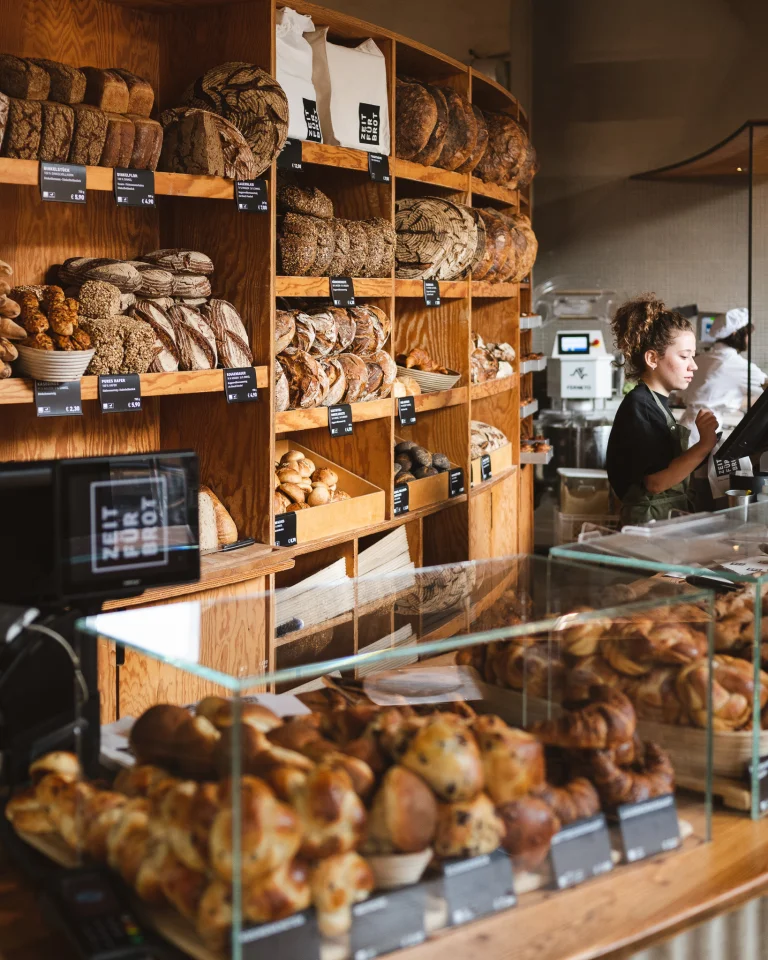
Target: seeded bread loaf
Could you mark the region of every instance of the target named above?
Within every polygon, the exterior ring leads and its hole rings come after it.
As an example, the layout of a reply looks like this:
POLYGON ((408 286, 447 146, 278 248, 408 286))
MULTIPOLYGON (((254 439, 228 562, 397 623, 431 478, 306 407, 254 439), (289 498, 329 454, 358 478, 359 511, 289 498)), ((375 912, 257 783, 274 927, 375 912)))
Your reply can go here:
POLYGON ((0 145, 2 145, 8 122, 10 107, 10 98, 6 95, 0 92, 0 145))
POLYGON ((335 218, 331 221, 334 229, 334 251, 332 259, 328 269, 328 276, 340 276, 347 275, 347 264, 350 252, 350 236, 345 225, 344 221, 335 218))
POLYGON ((2 146, 2 154, 6 157, 20 159, 36 159, 39 151, 42 127, 42 108, 39 100, 27 100, 11 98, 9 102, 9 109, 5 135, 2 146))
POLYGON ((44 69, 32 61, 7 54, 0 54, 0 91, 12 98, 41 101, 48 98, 50 89, 50 77, 44 69))
POLYGON ((313 224, 317 235, 317 249, 314 262, 307 272, 307 276, 314 277, 323 277, 327 276, 336 245, 333 222, 319 217, 309 217, 313 224))
POLYGON ((69 105, 51 101, 41 101, 42 125, 38 159, 42 161, 63 163, 67 161, 74 131, 74 111, 69 105))
POLYGON ((345 275, 352 277, 359 277, 364 275, 364 271, 368 256, 368 234, 365 225, 359 221, 345 220, 344 224, 350 239, 349 252, 345 266, 345 275))
POLYGON ((69 158, 70 163, 90 165, 98 165, 103 151, 106 138, 108 122, 106 114, 98 108, 83 103, 74 105, 73 109, 75 117, 74 133, 71 144, 69 158))
POLYGON ((114 168, 114 167, 127 168, 132 154, 135 136, 135 125, 130 118, 114 113, 107 113, 107 131, 103 151, 99 162, 99 166, 114 168))
POLYGON ((128 114, 129 119, 134 123, 135 131, 135 137, 129 167, 135 169, 157 170, 163 144, 163 131, 161 126, 158 122, 136 114, 128 114))
POLYGON ((314 265, 317 255, 317 247, 318 235, 315 223, 315 218, 294 214, 287 214, 282 221, 278 242, 283 274, 287 276, 307 276, 314 265))
POLYGON ((44 59, 33 59, 30 61, 46 71, 50 80, 49 100, 72 105, 83 101, 85 95, 86 85, 85 73, 75 67, 55 61, 44 59))
POLYGON ((150 116, 154 102, 154 92, 150 81, 123 69, 113 68, 113 72, 117 74, 126 84, 128 91, 128 104, 127 113, 145 117, 150 116))
POLYGON ((333 217, 333 204, 329 197, 316 187, 302 187, 292 183, 280 182, 278 186, 277 196, 279 212, 284 213, 293 213, 313 216, 319 218, 328 219, 333 217))
POLYGON ((106 112, 127 113, 129 108, 129 96, 127 84, 119 74, 114 70, 91 67, 83 67, 82 70, 86 78, 85 102, 106 112))

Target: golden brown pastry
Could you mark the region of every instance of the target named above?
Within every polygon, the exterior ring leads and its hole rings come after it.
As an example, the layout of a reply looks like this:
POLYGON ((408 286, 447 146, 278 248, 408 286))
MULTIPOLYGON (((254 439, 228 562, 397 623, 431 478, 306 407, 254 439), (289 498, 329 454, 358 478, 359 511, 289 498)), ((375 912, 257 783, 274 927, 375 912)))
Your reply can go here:
POLYGON ((472 729, 479 746, 483 765, 486 790, 495 804, 500 805, 518 799, 543 783, 545 774, 543 746, 533 735, 521 730, 509 727, 501 718, 491 715, 479 716, 473 723, 472 729))
POLYGON ((486 794, 480 793, 471 801, 439 804, 434 847, 436 856, 443 858, 452 857, 468 858, 490 853, 498 848, 505 834, 504 824, 496 813, 493 803, 486 794))
POLYGON ((182 722, 176 729, 173 742, 176 769, 185 776, 200 778, 212 778, 216 771, 216 755, 222 733, 205 717, 188 715, 186 721, 182 722))
POLYGON ((674 667, 657 667, 644 676, 634 679, 627 678, 622 688, 634 705, 638 719, 671 724, 684 724, 687 719, 685 710, 676 691, 676 681, 680 671, 674 667))
POLYGON ((141 800, 132 802, 123 808, 123 816, 117 820, 108 833, 106 845, 107 849, 107 862, 112 869, 118 872, 129 886, 134 886, 135 880, 140 868, 148 853, 150 836, 149 817, 146 807, 141 800))
POLYGON ((157 704, 144 712, 136 721, 131 729, 129 736, 130 748, 138 763, 155 765, 172 769, 176 766, 175 739, 177 730, 191 718, 189 712, 182 707, 169 704, 157 704))
MULTIPOLYGON (((196 706, 196 714, 205 718, 219 730, 227 729, 233 725, 236 713, 236 701, 220 697, 212 696, 203 699, 196 706)), ((283 721, 269 709, 258 703, 240 702, 238 709, 241 722, 265 733, 281 725, 283 721)))
MULTIPOLYGON (((554 630, 553 638, 559 645, 562 653, 579 657, 587 657, 596 654, 601 637, 610 626, 611 621, 604 618, 598 618, 576 623, 571 625, 567 625, 568 617, 563 617, 565 622, 561 629, 554 630)), ((595 613, 590 607, 579 606, 574 609, 573 614, 584 614, 595 613)))
POLYGON ((29 767, 29 775, 32 785, 36 786, 47 773, 56 773, 66 778, 73 779, 79 779, 82 775, 81 765, 76 755, 70 752, 62 751, 53 751, 32 762, 29 767))
MULTIPOLYGON (((272 743, 263 732, 250 725, 244 725, 239 730, 242 772, 254 776, 264 776, 275 767, 284 766, 307 772, 313 768, 314 764, 311 760, 298 752, 286 749, 272 743)), ((217 755, 217 765, 220 775, 226 777, 232 772, 232 753, 234 733, 232 728, 227 728, 222 733, 217 755)))
POLYGON ((199 903, 196 921, 196 930, 211 950, 221 951, 225 948, 232 924, 232 896, 230 886, 222 881, 215 879, 209 883, 204 892, 199 903))
POLYGON ((324 859, 313 869, 310 882, 312 901, 317 911, 318 925, 322 935, 328 937, 340 936, 350 931, 352 920, 351 905, 367 899, 374 887, 374 879, 371 869, 364 859, 356 853, 349 852, 324 859))
POLYGON ((544 744, 573 749, 606 749, 634 738, 636 726, 636 715, 629 698, 619 690, 606 686, 593 686, 590 690, 590 703, 581 709, 565 711, 557 718, 533 724, 533 732, 544 744))
POLYGON ((402 765, 422 777, 440 798, 447 801, 471 800, 481 791, 484 782, 483 767, 478 747, 465 721, 454 714, 442 713, 429 718, 411 739, 400 761, 402 765))
POLYGON ((208 840, 212 824, 220 809, 218 785, 213 783, 198 784, 192 780, 174 785, 162 799, 161 814, 164 832, 173 853, 180 862, 192 870, 203 872, 207 869, 209 860, 208 840))
POLYGON ((7 802, 4 810, 6 818, 10 821, 16 831, 23 833, 39 834, 54 833, 56 829, 55 825, 48 815, 46 807, 39 800, 35 787, 16 792, 7 802))
POLYGON ((616 807, 622 804, 638 802, 674 792, 674 770, 667 754, 656 743, 646 742, 639 762, 630 767, 619 767, 609 751, 595 751, 591 753, 588 762, 590 778, 597 790, 603 803, 610 808, 616 807))
POLYGON ((125 808, 129 802, 128 798, 120 793, 109 791, 97 791, 90 799, 87 805, 85 819, 83 827, 83 848, 88 855, 98 862, 106 862, 107 856, 107 841, 110 830, 122 818, 125 808))
POLYGON ((244 916, 253 923, 260 923, 279 920, 309 907, 311 900, 311 892, 309 882, 309 868, 301 860, 295 859, 286 862, 273 871, 244 883, 242 894, 244 916))
POLYGON ((319 729, 320 718, 301 717, 295 718, 269 733, 268 738, 272 743, 297 752, 318 763, 323 762, 329 767, 344 770, 349 776, 358 795, 366 797, 374 786, 374 773, 364 760, 343 754, 334 743, 324 737, 319 729))
MULTIPOLYGON (((718 653, 712 660, 712 697, 713 729, 720 731, 741 729, 753 719, 754 687, 754 666, 747 661, 718 653)), ((677 677, 676 691, 693 725, 706 729, 708 719, 708 700, 709 662, 705 658, 682 669, 677 677)), ((764 708, 768 699, 768 674, 761 670, 759 674, 760 682, 759 701, 760 711, 764 708)))
POLYGON ((321 763, 308 773, 302 785, 292 796, 292 806, 298 816, 303 832, 300 851, 303 858, 314 860, 355 849, 362 838, 366 820, 365 807, 355 791, 349 776, 342 770, 333 770, 321 763))
POLYGON ((497 812, 503 826, 501 844, 520 866, 532 869, 539 865, 546 856, 550 848, 552 836, 559 831, 561 824, 550 805, 537 796, 527 796, 497 808, 497 812))
POLYGON ((208 885, 208 879, 205 874, 191 870, 177 859, 171 852, 167 852, 165 859, 162 864, 159 873, 162 892, 167 900, 185 917, 193 922, 197 919, 200 905, 203 895, 208 885))
POLYGON ((595 685, 605 685, 623 689, 623 685, 627 678, 618 672, 602 657, 598 655, 594 655, 578 662, 568 673, 566 678, 564 698, 566 702, 580 702, 589 700, 589 689, 595 685))
POLYGON ((498 645, 494 651, 489 653, 490 661, 489 665, 493 675, 494 681, 515 690, 524 690, 528 696, 556 700, 560 700, 565 680, 565 667, 556 649, 547 642, 538 642, 532 637, 498 645))
POLYGON ((437 803, 433 793, 420 777, 403 767, 395 765, 386 772, 374 797, 368 817, 365 841, 362 849, 370 854, 414 853, 425 849, 431 844, 435 832, 437 820, 437 803))
POLYGON ((560 788, 547 783, 533 791, 533 795, 547 804, 561 825, 565 826, 577 820, 594 816, 600 811, 600 799, 592 783, 584 777, 575 777, 560 788))
POLYGON ((115 790, 129 797, 144 797, 148 796, 153 785, 168 778, 168 773, 163 768, 148 764, 137 764, 129 768, 122 769, 117 775, 113 785, 115 790))
POLYGON ((155 905, 160 905, 166 902, 166 897, 164 885, 166 878, 165 872, 169 855, 169 845, 165 837, 154 833, 150 829, 150 834, 147 841, 144 857, 136 873, 134 884, 134 888, 139 897, 145 902, 155 905))

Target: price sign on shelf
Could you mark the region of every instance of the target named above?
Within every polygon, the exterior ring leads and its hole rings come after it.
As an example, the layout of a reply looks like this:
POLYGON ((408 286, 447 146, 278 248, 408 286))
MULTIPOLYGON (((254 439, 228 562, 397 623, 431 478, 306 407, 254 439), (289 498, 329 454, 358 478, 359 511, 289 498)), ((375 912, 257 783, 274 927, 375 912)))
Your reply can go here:
POLYGON ((118 206, 155 207, 155 176, 153 171, 115 168, 113 175, 113 188, 116 202, 118 206))
POLYGON ((267 213, 269 208, 267 182, 263 178, 253 180, 235 180, 235 198, 238 210, 242 212, 250 212, 267 213))
POLYGON ((385 155, 373 153, 368 153, 368 166, 370 178, 373 182, 391 183, 389 167, 389 157, 385 155))
POLYGON ((398 398, 398 416, 400 424, 404 426, 408 425, 412 425, 416 423, 415 400, 413 396, 407 396, 398 398))
POLYGON ((294 139, 287 139, 280 154, 278 155, 276 163, 278 168, 298 171, 302 171, 302 141, 294 139))
POLYGON ((228 403, 255 402, 258 398, 255 367, 245 367, 243 368, 225 368, 224 375, 225 396, 228 403))
MULTIPOLYGON (((761 757, 757 765, 756 773, 758 782, 759 796, 759 807, 760 813, 764 813, 768 808, 768 757, 761 757)), ((751 786, 752 764, 748 763, 746 767, 746 780, 751 786)))
POLYGON ((121 375, 100 375, 98 379, 99 402, 102 413, 137 412, 142 409, 140 377, 137 373, 121 375))
POLYGON ((642 802, 622 805, 618 809, 618 815, 624 852, 627 862, 635 862, 652 856, 661 852, 667 852, 678 847, 681 842, 674 794, 669 794, 642 802))
POLYGON ((328 426, 332 437, 347 436, 352 434, 353 430, 352 412, 350 404, 337 404, 328 407, 328 426))
POLYGON ((355 301, 354 286, 352 278, 348 277, 331 277, 329 280, 329 291, 332 302, 335 307, 350 307, 355 306, 355 301))
POLYGON ((353 905, 352 910, 353 921, 350 933, 351 954, 352 960, 371 960, 380 955, 421 943, 426 939, 425 922, 426 894, 424 885, 416 884, 386 893, 353 905))
POLYGON ((275 957, 294 957, 303 960, 320 960, 320 940, 315 910, 309 909, 281 920, 260 924, 241 930, 239 940, 245 960, 250 960, 267 955, 275 957))
POLYGON ((550 853, 553 875, 558 889, 565 889, 607 872, 613 869, 610 840, 604 815, 601 813, 593 817, 579 820, 567 826, 552 837, 550 853))
POLYGON ((464 477, 464 473, 463 469, 458 467, 450 469, 449 474, 449 498, 453 498, 462 494, 465 492, 464 477))
POLYGON ((481 481, 486 481, 492 478, 491 458, 490 454, 485 454, 481 456, 480 469, 481 481))
POLYGON ((469 922, 480 917, 514 907, 517 902, 510 859, 503 850, 498 850, 492 854, 466 859, 447 860, 442 866, 444 891, 448 906, 450 922, 454 926, 469 922))
POLYGON ((441 303, 439 281, 426 278, 423 282, 423 292, 425 305, 428 307, 439 307, 441 303))
POLYGON ((407 483, 395 484, 394 491, 394 515, 398 516, 409 512, 409 488, 407 483))
POLYGON ((74 164, 54 163, 41 161, 39 174, 41 196, 42 200, 55 202, 86 203, 86 169, 84 165, 74 164))
POLYGON ((297 518, 295 512, 292 512, 275 515, 275 542, 277 546, 289 547, 297 544, 297 518))
POLYGON ((34 386, 36 413, 38 417, 73 416, 83 416, 80 380, 65 382, 41 381, 36 379, 34 386))

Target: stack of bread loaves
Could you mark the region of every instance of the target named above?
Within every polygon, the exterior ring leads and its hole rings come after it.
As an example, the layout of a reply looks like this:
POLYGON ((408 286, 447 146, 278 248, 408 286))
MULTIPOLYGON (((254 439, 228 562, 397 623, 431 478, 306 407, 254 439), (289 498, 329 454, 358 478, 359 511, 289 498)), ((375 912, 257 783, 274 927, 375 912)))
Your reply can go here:
POLYGON ((500 448, 509 442, 505 434, 499 429, 481 421, 471 420, 470 456, 473 460, 485 454, 489 454, 500 448))
POLYGON ((22 58, 3 53, 0 57, 0 138, 2 155, 11 158, 153 170, 157 168, 163 139, 161 125, 150 117, 154 101, 154 92, 149 81, 130 72, 116 68, 75 67, 47 59, 22 58))

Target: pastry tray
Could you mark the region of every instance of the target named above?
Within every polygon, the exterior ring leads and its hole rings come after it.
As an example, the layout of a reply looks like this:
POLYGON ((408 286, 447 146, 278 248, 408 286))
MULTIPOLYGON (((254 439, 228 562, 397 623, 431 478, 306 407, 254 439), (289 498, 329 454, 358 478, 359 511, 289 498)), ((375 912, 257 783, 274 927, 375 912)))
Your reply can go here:
POLYGON ((541 372, 545 370, 547 366, 547 357, 536 358, 538 359, 522 360, 520 363, 520 374, 523 375, 537 372, 541 372))
POLYGON ((535 464, 546 465, 550 463, 555 452, 551 449, 543 452, 527 452, 521 451, 520 456, 520 460, 521 464, 535 464))

